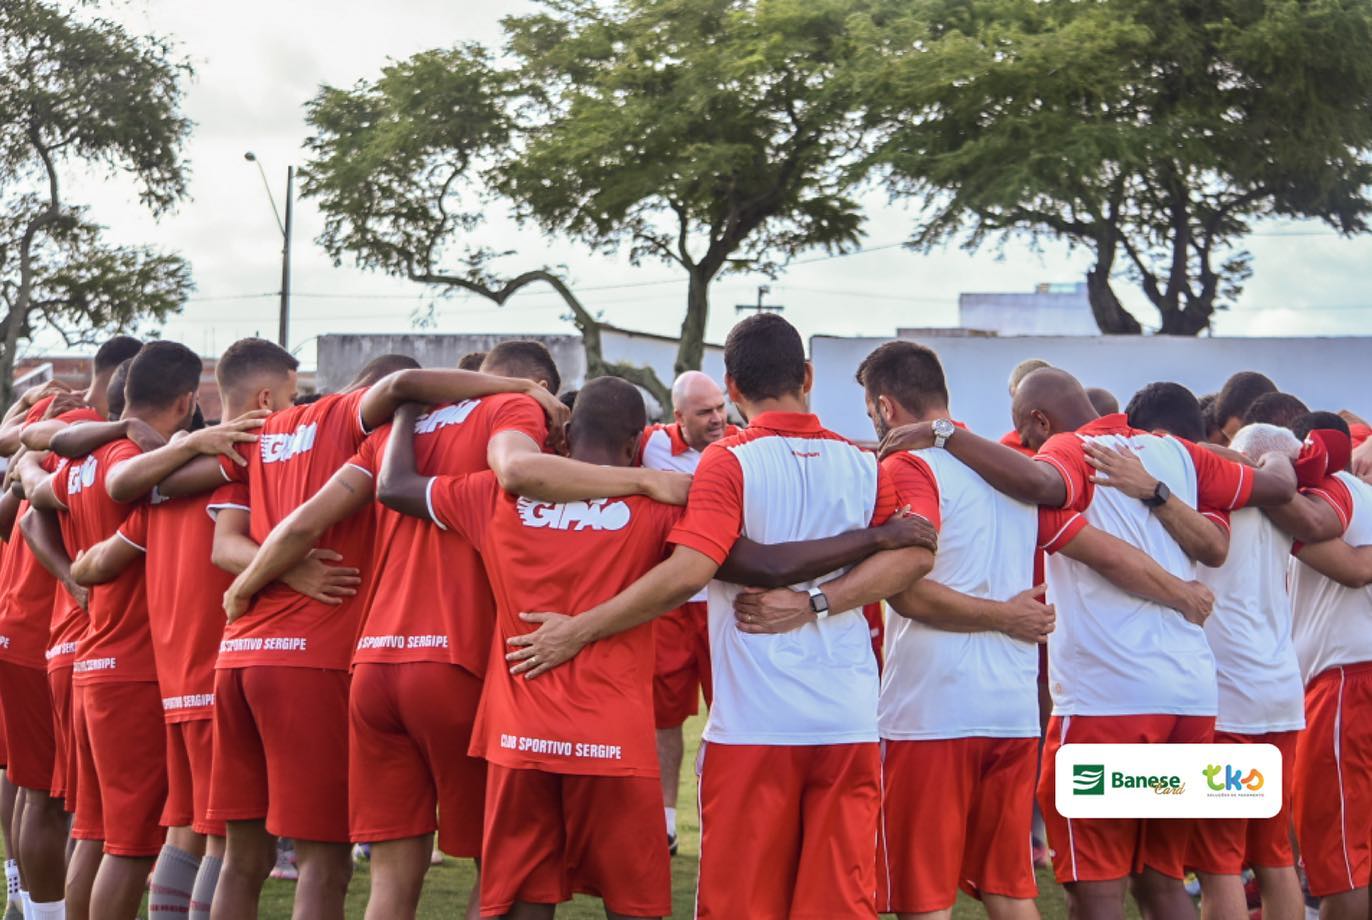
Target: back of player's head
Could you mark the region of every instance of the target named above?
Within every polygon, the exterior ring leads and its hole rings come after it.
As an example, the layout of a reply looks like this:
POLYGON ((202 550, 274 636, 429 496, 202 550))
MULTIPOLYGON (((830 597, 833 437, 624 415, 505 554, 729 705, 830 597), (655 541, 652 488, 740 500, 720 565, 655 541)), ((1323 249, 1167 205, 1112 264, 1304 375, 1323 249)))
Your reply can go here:
POLYGON ((1301 440, 1295 436, 1289 428, 1280 425, 1267 423, 1248 423, 1236 433, 1229 446, 1255 461, 1270 452, 1279 452, 1293 459, 1299 455, 1301 448, 1301 440))
POLYGON ((186 346, 175 342, 160 340, 145 344, 131 362, 125 387, 126 408, 161 410, 174 406, 179 399, 198 390, 203 370, 201 359, 186 346))
POLYGON ((110 377, 107 390, 108 415, 110 419, 117 420, 122 416, 126 403, 125 387, 127 382, 128 374, 133 358, 128 358, 118 364, 110 377))
POLYGON ((911 341, 897 340, 884 343, 871 352, 858 367, 856 374, 857 382, 864 387, 867 398, 874 402, 882 395, 895 402, 911 414, 921 418, 931 411, 946 409, 949 397, 945 376, 937 354, 931 349, 911 341))
POLYGON ((1100 387, 1089 387, 1086 391, 1089 400, 1098 413, 1102 416, 1114 414, 1120 412, 1118 401, 1110 391, 1100 387))
POLYGON ((1162 431, 1195 442, 1205 441, 1206 428, 1199 402, 1191 391, 1179 384, 1172 382, 1155 382, 1146 386, 1134 395, 1125 410, 1131 427, 1152 431, 1162 431))
POLYGON ((750 401, 773 399, 802 392, 805 386, 807 364, 802 340, 797 330, 779 315, 772 313, 759 313, 745 319, 734 326, 726 339, 724 353, 726 373, 741 397, 750 401))
POLYGON ((1347 421, 1336 413, 1325 411, 1311 411, 1299 417, 1292 422, 1291 429, 1296 437, 1303 440, 1314 430, 1331 430, 1341 432, 1344 436, 1352 437, 1347 421))
POLYGON ((261 386, 264 378, 284 378, 298 369, 299 361, 285 349, 273 342, 257 337, 239 339, 228 347, 218 361, 215 373, 220 390, 234 392, 247 388, 261 386))
POLYGON ((1218 393, 1211 393, 1198 397, 1206 429, 1206 441, 1213 443, 1224 443, 1225 439, 1220 425, 1215 416, 1215 409, 1218 397, 1218 393))
POLYGON ((533 340, 510 340, 499 343, 486 353, 483 362, 477 367, 490 373, 545 382, 550 392, 557 393, 561 387, 560 373, 549 351, 543 343, 533 340))
POLYGON ((99 347, 93 360, 93 371, 96 375, 112 370, 124 362, 134 357, 140 350, 143 344, 139 339, 126 335, 116 335, 107 340, 99 347))
POLYGON ((473 351, 462 356, 459 360, 457 366, 459 370, 474 371, 479 371, 484 361, 487 356, 487 352, 477 351, 473 351))
POLYGON ((641 394, 635 386, 620 378, 607 376, 590 380, 578 391, 571 417, 570 437, 574 450, 579 445, 591 444, 612 452, 630 446, 627 456, 631 458, 633 453, 632 446, 636 444, 647 423, 646 408, 641 394))
POLYGON ((1009 393, 1013 396, 1023 379, 1034 371, 1052 366, 1046 361, 1038 358, 1030 358, 1019 362, 1012 370, 1008 380, 1009 393))
POLYGON ((1243 419, 1245 425, 1261 423, 1290 428, 1295 419, 1311 411, 1300 399, 1288 393, 1276 392, 1263 394, 1250 405, 1243 419))
POLYGON ((570 389, 560 394, 558 398, 569 411, 574 410, 579 390, 577 389, 570 389))
POLYGON ((410 356, 399 354, 385 354, 372 359, 360 370, 356 376, 345 389, 350 390, 362 387, 371 386, 390 374, 403 370, 419 369, 421 366, 417 360, 410 356))
POLYGON ((1233 419, 1243 419, 1252 403, 1266 393, 1278 392, 1278 388, 1272 380, 1260 373, 1249 371, 1241 371, 1231 376, 1223 386, 1217 398, 1214 412, 1216 420, 1222 428, 1231 423, 1233 419))

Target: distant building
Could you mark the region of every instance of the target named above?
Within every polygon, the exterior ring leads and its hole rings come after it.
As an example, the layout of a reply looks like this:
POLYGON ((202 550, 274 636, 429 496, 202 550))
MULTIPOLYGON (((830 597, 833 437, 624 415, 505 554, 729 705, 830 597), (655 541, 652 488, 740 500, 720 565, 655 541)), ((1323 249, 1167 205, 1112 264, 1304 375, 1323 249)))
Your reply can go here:
POLYGON ((1031 293, 963 293, 959 295, 959 326, 968 331, 1004 336, 1049 335, 1056 336, 1099 335, 1100 331, 1092 314, 1085 282, 1070 283, 1042 283, 1031 293))

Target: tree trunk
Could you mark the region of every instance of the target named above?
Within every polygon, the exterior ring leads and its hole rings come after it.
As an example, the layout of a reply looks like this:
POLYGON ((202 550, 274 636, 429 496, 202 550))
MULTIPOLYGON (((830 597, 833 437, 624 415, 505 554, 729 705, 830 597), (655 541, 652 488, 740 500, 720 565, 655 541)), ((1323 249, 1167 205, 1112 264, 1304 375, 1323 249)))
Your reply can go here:
POLYGON ((1197 302, 1193 301, 1178 309, 1160 310, 1162 317, 1161 327, 1158 334, 1164 335, 1195 336, 1209 328, 1213 314, 1213 302, 1197 302))
POLYGON ((1097 262, 1086 274, 1088 297, 1094 317, 1101 332, 1108 335, 1141 335, 1142 328, 1138 321, 1124 309, 1110 285, 1110 275, 1112 271, 1116 248, 1113 230, 1107 229, 1106 238, 1097 241, 1097 262))
POLYGON ((703 361, 704 337, 709 308, 708 293, 712 275, 697 266, 689 270, 688 301, 686 315, 682 325, 677 358, 675 364, 675 373, 679 375, 690 370, 700 370, 703 361))

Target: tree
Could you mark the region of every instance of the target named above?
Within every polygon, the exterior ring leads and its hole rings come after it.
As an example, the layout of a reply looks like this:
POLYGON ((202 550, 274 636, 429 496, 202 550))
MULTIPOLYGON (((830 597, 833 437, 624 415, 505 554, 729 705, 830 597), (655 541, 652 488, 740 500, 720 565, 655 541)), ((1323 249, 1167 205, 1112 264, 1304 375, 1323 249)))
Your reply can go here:
POLYGON ((0 302, 0 399, 7 404, 18 347, 45 324, 59 332, 69 344, 90 341, 102 330, 127 328, 144 318, 162 319, 179 308, 191 287, 188 267, 182 258, 141 247, 117 246, 102 241, 102 228, 62 196, 63 168, 80 166, 133 176, 142 205, 161 215, 185 195, 186 170, 179 154, 191 124, 180 112, 180 80, 190 72, 163 40, 132 35, 113 22, 33 0, 4 0, 0 5, 0 302))
POLYGON ((1270 216, 1319 219, 1345 235, 1366 230, 1372 114, 1362 102, 1372 93, 1372 7, 1363 0, 1107 0, 1086 5, 1067 0, 923 0, 882 35, 872 30, 867 87, 885 134, 875 158, 897 194, 928 196, 912 243, 923 249, 963 233, 972 249, 990 238, 1062 239, 1094 253, 1086 284, 1097 323, 1105 333, 1139 333, 1142 325, 1122 307, 1110 280, 1123 269, 1161 315, 1161 334, 1195 334, 1209 327, 1214 313, 1234 302, 1250 272, 1250 257, 1239 248, 1254 219, 1270 216), (904 53, 913 43, 924 53, 904 53))
POLYGON ((856 97, 849 66, 857 52, 847 25, 860 0, 621 0, 611 6, 585 0, 547 0, 541 13, 504 20, 509 52, 503 63, 473 44, 423 53, 386 68, 378 81, 343 90, 324 87, 309 105, 311 159, 303 186, 327 215, 322 243, 336 260, 349 255, 362 266, 502 301, 528 283, 550 283, 567 303, 586 341, 588 363, 644 384, 667 406, 668 389, 649 370, 608 366, 598 354, 597 321, 572 295, 562 273, 544 266, 503 273, 496 268, 507 255, 473 243, 489 210, 502 205, 550 235, 566 235, 602 252, 626 249, 633 264, 656 258, 680 267, 689 282, 676 371, 700 367, 711 282, 732 269, 772 273, 796 253, 815 246, 835 250, 856 244, 863 219, 851 193, 862 177, 854 171, 868 129, 854 116, 856 97))

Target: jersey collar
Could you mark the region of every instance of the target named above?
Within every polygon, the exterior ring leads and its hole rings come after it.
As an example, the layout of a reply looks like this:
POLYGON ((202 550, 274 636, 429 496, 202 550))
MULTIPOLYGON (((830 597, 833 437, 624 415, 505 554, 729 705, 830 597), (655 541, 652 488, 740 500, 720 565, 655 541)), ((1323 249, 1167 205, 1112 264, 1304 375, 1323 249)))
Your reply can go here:
POLYGON ((1099 417, 1087 423, 1076 430, 1077 434, 1083 436, 1103 435, 1108 434, 1125 435, 1138 433, 1138 429, 1131 426, 1125 413, 1115 413, 1099 417))
POLYGON ((748 427, 765 428, 789 433, 806 434, 820 432, 822 428, 816 415, 809 413, 803 413, 776 411, 768 411, 760 414, 751 419, 748 427))
POLYGON ((684 439, 681 432, 681 427, 679 423, 673 423, 668 425, 664 426, 664 430, 668 437, 670 443, 672 456, 678 456, 690 450, 690 446, 684 439))

